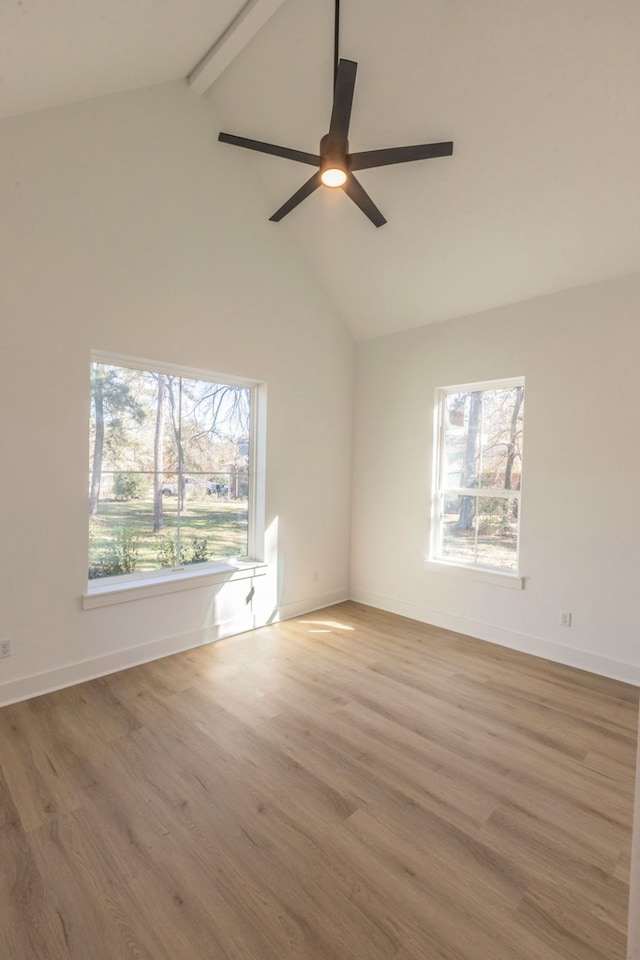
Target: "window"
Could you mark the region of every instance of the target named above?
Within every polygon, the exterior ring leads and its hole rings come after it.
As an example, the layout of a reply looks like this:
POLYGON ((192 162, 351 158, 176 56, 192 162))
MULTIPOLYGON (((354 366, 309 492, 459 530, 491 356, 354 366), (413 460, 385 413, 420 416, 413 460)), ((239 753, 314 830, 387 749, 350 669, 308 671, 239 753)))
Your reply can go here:
POLYGON ((253 463, 256 384, 117 358, 102 358, 91 363, 91 388, 88 580, 134 581, 162 574, 180 575, 235 558, 252 556, 253 463))
POLYGON ((444 388, 438 392, 438 418, 432 559, 469 567, 517 573, 518 559, 524 401, 524 381, 519 379, 444 388))

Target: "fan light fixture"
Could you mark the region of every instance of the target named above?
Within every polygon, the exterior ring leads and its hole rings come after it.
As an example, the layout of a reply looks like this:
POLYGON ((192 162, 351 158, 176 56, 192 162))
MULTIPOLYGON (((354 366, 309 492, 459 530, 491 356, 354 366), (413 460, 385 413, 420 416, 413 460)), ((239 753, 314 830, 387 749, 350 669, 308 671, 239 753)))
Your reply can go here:
POLYGON ((281 157, 318 168, 315 173, 269 218, 275 222, 280 221, 321 185, 331 188, 341 188, 377 228, 384 225, 386 219, 354 175, 354 171, 413 161, 453 155, 453 145, 451 141, 349 153, 348 135, 355 87, 357 62, 339 58, 338 46, 339 34, 339 0, 335 0, 335 50, 333 100, 329 131, 321 140, 318 154, 311 153, 221 132, 218 137, 219 141, 259 152, 281 157))
POLYGON ((341 168, 332 166, 322 170, 320 178, 323 185, 332 188, 341 187, 346 183, 347 177, 346 171, 341 168))

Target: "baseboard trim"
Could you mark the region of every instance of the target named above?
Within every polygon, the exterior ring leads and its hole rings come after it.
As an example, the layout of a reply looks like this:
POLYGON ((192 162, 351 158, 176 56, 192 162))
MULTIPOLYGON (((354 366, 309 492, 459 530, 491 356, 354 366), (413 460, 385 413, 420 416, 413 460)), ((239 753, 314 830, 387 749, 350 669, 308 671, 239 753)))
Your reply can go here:
POLYGON ((329 593, 293 603, 283 604, 279 607, 279 619, 285 620, 300 616, 342 602, 349 600, 350 596, 348 591, 335 591, 329 593))
POLYGON ((351 591, 351 600, 421 622, 469 636, 603 676, 640 686, 640 666, 596 655, 586 651, 570 648, 556 642, 530 636, 419 605, 385 596, 356 589, 351 591))
POLYGON ((187 634, 165 638, 115 652, 102 656, 70 664, 44 672, 27 676, 0 684, 0 707, 48 693, 73 685, 94 679, 205 644, 242 631, 220 624, 187 634))
MULTIPOLYGON (((363 604, 509 648, 635 685, 640 687, 640 667, 572 648, 550 641, 521 634, 412 603, 356 589, 350 592, 336 591, 280 605, 267 622, 279 621, 298 617, 350 599, 363 604)), ((187 650, 246 632, 266 624, 253 624, 230 620, 191 632, 160 639, 98 657, 5 682, 0 685, 0 707, 32 698, 187 650)))
MULTIPOLYGON (((208 626, 196 631, 164 638, 94 658, 70 664, 44 672, 6 681, 0 684, 0 707, 50 693, 63 688, 95 679, 123 670, 246 632, 267 624, 244 622, 236 619, 208 626)), ((348 599, 348 595, 344 590, 309 598, 305 600, 281 605, 269 620, 271 622, 293 618, 348 599)))

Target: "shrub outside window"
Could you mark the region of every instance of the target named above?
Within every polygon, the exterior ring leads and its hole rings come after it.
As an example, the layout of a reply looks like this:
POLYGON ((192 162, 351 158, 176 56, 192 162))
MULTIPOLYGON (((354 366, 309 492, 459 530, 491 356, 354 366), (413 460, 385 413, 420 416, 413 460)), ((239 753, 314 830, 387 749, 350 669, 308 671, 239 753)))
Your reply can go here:
POLYGON ((442 388, 437 394, 436 474, 432 552, 432 559, 474 568, 481 568, 516 574, 518 570, 524 403, 524 379, 514 379, 442 388))
POLYGON ((192 373, 115 357, 113 362, 99 360, 91 363, 91 403, 89 469, 89 580, 116 578, 129 581, 165 573, 178 573, 235 558, 248 558, 251 548, 252 472, 254 385, 244 381, 192 373))

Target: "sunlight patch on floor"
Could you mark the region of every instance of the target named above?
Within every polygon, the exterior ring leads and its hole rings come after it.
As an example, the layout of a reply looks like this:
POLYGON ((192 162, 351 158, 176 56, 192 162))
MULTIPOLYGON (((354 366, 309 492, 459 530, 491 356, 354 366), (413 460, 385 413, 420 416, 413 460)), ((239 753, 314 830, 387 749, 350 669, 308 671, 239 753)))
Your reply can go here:
POLYGON ((333 620, 300 620, 297 622, 304 625, 308 625, 314 628, 307 631, 310 633, 328 633, 334 630, 341 630, 354 632, 355 628, 333 620))

